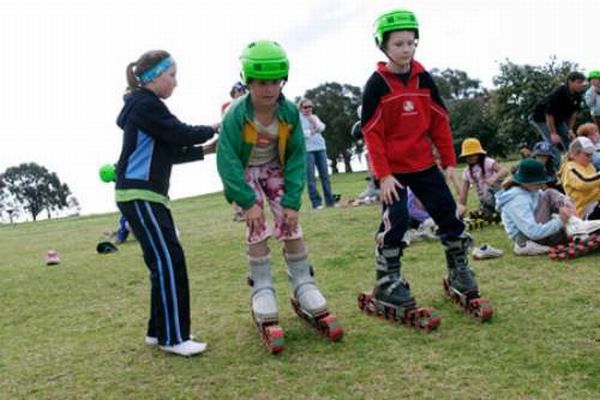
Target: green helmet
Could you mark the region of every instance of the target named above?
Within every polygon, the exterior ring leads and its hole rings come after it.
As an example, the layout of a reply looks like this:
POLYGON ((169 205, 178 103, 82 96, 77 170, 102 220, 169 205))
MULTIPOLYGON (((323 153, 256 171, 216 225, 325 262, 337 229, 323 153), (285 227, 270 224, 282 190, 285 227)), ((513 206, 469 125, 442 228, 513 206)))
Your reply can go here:
POLYGON ((414 13, 407 10, 393 10, 382 15, 375 21, 374 28, 374 36, 377 46, 382 46, 383 42, 383 37, 386 32, 401 30, 414 30, 416 38, 419 38, 419 29, 418 22, 414 13))
POLYGON ((588 73, 588 79, 600 79, 600 70, 593 70, 588 73))
POLYGON ((107 183, 111 182, 116 181, 116 169, 115 165, 110 164, 106 164, 100 167, 99 173, 101 181, 107 183))
POLYGON ((242 79, 246 84, 251 79, 267 80, 288 79, 289 63, 286 53, 283 49, 277 42, 264 40, 250 43, 243 51, 240 59, 242 66, 242 79))

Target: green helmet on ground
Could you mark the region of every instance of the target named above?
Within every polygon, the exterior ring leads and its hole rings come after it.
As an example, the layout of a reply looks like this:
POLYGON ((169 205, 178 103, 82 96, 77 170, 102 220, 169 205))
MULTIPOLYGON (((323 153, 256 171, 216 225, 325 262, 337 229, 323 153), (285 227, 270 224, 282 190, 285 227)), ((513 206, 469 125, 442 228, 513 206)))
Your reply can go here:
POLYGON ((600 79, 600 70, 593 70, 588 73, 588 79, 600 79))
POLYGON ((276 42, 266 40, 251 42, 243 51, 240 57, 242 68, 242 79, 246 84, 250 79, 267 80, 288 79, 289 63, 285 50, 276 42))
POLYGON ((374 26, 374 36, 377 46, 383 46, 383 35, 387 32, 402 30, 411 30, 415 32, 415 38, 419 39, 419 27, 417 19, 413 12, 406 10, 396 10, 385 13, 376 19, 374 26))
POLYGON ((100 167, 99 174, 101 181, 107 183, 111 182, 116 181, 116 169, 115 165, 110 164, 106 164, 100 167))

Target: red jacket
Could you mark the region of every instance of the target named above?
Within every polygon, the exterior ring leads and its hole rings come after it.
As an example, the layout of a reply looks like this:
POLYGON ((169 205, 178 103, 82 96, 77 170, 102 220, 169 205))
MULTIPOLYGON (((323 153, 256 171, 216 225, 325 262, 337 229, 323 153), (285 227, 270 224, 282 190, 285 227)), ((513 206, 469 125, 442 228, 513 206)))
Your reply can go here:
POLYGON ((378 63, 378 67, 365 86, 363 102, 362 128, 374 174, 379 179, 394 173, 410 173, 427 169, 434 165, 433 144, 440 154, 443 168, 456 165, 456 156, 454 151, 448 113, 440 97, 436 86, 430 74, 417 62, 413 60, 406 84, 399 75, 388 71, 384 62, 378 63))

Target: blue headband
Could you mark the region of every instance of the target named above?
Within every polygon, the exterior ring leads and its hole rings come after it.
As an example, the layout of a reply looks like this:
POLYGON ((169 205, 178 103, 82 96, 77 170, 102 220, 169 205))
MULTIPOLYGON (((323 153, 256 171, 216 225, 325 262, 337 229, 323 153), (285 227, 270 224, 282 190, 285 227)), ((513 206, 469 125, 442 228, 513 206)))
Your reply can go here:
POLYGON ((150 68, 145 71, 138 77, 141 83, 144 84, 151 82, 159 76, 164 72, 168 70, 173 63, 172 57, 166 57, 150 68))

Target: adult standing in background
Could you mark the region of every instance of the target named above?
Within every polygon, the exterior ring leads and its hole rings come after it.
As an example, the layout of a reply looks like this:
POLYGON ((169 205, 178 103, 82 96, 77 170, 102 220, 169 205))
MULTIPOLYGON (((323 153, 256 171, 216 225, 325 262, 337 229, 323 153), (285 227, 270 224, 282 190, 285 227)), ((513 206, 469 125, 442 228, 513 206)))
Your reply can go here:
POLYGON ((575 138, 574 127, 577 111, 581 109, 582 95, 586 85, 585 76, 579 72, 572 72, 568 74, 566 82, 556 88, 539 102, 536 105, 530 118, 532 124, 540 134, 544 140, 553 146, 555 163, 560 163, 560 153, 567 151, 570 142, 575 138))
POLYGON ((334 206, 335 202, 331 189, 327 164, 326 143, 322 133, 325 129, 325 124, 313 112, 313 104, 309 99, 303 98, 298 102, 298 107, 300 111, 300 120, 306 143, 307 157, 307 177, 309 196, 313 209, 319 209, 323 208, 323 200, 317 189, 314 171, 316 166, 321 182, 325 204, 328 208, 334 206))

